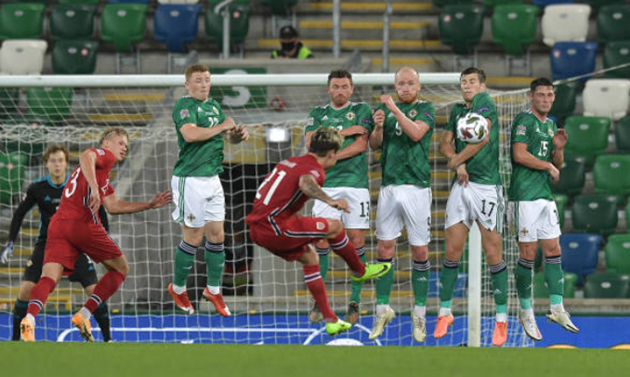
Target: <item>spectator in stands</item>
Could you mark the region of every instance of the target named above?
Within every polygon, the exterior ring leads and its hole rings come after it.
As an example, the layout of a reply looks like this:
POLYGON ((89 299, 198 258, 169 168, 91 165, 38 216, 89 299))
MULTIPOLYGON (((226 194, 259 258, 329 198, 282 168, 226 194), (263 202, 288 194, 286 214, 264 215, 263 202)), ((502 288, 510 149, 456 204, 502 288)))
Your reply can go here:
POLYGON ((314 58, 311 50, 301 43, 297 30, 288 24, 280 29, 280 38, 281 50, 274 50, 271 57, 274 59, 283 58, 300 59, 298 60, 314 58))

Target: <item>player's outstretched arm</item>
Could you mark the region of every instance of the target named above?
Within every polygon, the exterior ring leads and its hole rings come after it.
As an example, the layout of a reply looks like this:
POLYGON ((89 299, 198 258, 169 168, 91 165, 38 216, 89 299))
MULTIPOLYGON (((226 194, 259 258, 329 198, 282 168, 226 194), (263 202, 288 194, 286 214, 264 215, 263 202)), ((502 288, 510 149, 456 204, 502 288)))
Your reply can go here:
POLYGON ((152 200, 148 202, 135 202, 119 200, 114 193, 108 196, 103 199, 103 204, 108 212, 113 215, 122 214, 129 214, 144 211, 150 209, 162 207, 167 204, 172 203, 172 192, 169 190, 156 194, 152 200))
POLYGON ((80 167, 90 189, 90 199, 88 204, 90 209, 93 214, 97 214, 101 204, 101 198, 100 198, 98 186, 96 178, 96 165, 97 157, 95 152, 88 149, 83 152, 80 157, 80 167))
POLYGON ((455 149, 454 149, 452 144, 454 139, 454 133, 451 131, 445 130, 442 135, 439 148, 441 153, 450 161, 451 158, 456 155, 455 149))
POLYGON ((531 169, 538 170, 547 171, 551 176, 554 183, 557 183, 559 176, 559 170, 552 163, 540 160, 527 151, 527 144, 520 142, 516 142, 512 144, 513 156, 515 162, 519 164, 523 165, 531 169))
POLYGON ((310 198, 319 200, 327 204, 332 207, 349 213, 347 200, 343 199, 339 200, 334 200, 323 191, 313 176, 309 174, 305 174, 299 178, 299 187, 302 192, 310 198))
POLYGON ((199 127, 192 123, 187 123, 181 126, 180 129, 182 136, 186 142, 192 142, 203 141, 211 138, 220 134, 225 131, 229 131, 235 128, 236 126, 234 121, 231 117, 227 117, 222 123, 216 126, 212 127, 199 127))
POLYGON ((447 167, 453 169, 464 163, 474 156, 481 150, 489 143, 489 138, 490 130, 492 126, 490 119, 486 118, 488 122, 488 136, 483 139, 480 143, 476 144, 467 144, 465 148, 458 154, 456 154, 450 158, 447 167))

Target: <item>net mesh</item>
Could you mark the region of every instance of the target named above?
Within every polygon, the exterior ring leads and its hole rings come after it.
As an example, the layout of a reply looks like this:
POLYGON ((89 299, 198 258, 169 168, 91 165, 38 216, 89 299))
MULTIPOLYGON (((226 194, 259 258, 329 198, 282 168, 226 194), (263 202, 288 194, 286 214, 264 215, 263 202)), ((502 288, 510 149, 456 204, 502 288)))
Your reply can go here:
MULTIPOLYGON (((276 343, 324 344, 332 339, 322 333, 323 326, 310 324, 307 315, 312 302, 304 284, 301 267, 294 263, 288 263, 253 245, 246 234, 244 219, 251 208, 257 186, 276 163, 285 158, 305 153, 303 134, 308 112, 314 106, 330 102, 324 86, 299 86, 213 87, 211 95, 222 104, 224 112, 249 128, 252 137, 247 143, 226 146, 225 171, 221 176, 226 198, 226 264, 222 286, 223 295, 234 316, 229 318, 220 317, 201 295, 206 282, 203 252, 199 252, 187 283, 189 296, 198 314, 186 317, 176 312, 166 287, 172 280, 174 251, 181 238, 179 227, 171 220, 172 207, 130 215, 110 216, 110 233, 130 261, 131 272, 119 291, 109 301, 114 339, 119 341, 276 343), (287 135, 286 141, 270 141, 270 129, 287 135)), ((100 132, 107 126, 124 126, 130 134, 130 157, 113 169, 111 178, 119 198, 126 200, 148 200, 157 192, 170 188, 170 179, 178 151, 171 113, 175 101, 185 94, 184 88, 104 88, 0 88, 1 143, 0 164, 0 242, 6 240, 11 216, 27 186, 46 172, 42 162, 42 152, 50 144, 62 144, 71 151, 70 169, 75 167, 82 149, 96 146, 100 132)), ((437 119, 430 155, 432 170, 432 241, 429 247, 432 268, 427 314, 428 345, 461 345, 467 343, 467 263, 463 263, 453 302, 456 321, 448 336, 438 341, 432 337, 438 306, 438 282, 444 254, 444 212, 453 173, 446 169, 446 161, 439 152, 439 141, 452 105, 462 99, 458 85, 423 85, 422 98, 435 103, 437 119)), ((21 277, 38 234, 38 214, 36 208, 27 215, 16 243, 15 254, 8 265, 0 266, 0 339, 9 339, 12 322, 10 314, 19 290, 21 277)), ((396 276, 391 303, 398 316, 376 343, 391 345, 412 345, 410 313, 414 305, 411 283, 412 258, 404 232, 397 245, 396 276)), ((64 279, 52 295, 37 325, 37 339, 42 340, 79 340, 78 333, 70 326, 68 314, 81 307, 86 298, 80 286, 64 279)), ((505 184, 509 184, 510 171, 508 129, 511 119, 528 105, 525 92, 490 92, 499 109, 501 132, 501 171, 505 184)), ((325 282, 332 307, 340 316, 345 313, 350 293, 349 273, 343 261, 331 253, 331 269, 325 282)), ((530 345, 515 319, 518 310, 512 270, 519 252, 511 237, 504 236, 504 255, 510 269, 509 324, 509 346, 530 345)), ((335 342, 375 344, 368 340, 376 304, 374 283, 366 283, 363 287, 360 324, 335 342)), ((369 151, 372 222, 366 243, 368 261, 376 260, 375 215, 380 178, 379 151, 369 151)), ((484 270, 482 281, 482 345, 490 345, 494 322, 494 306, 489 275, 484 270)), ((352 100, 366 102, 374 106, 381 93, 394 93, 393 87, 357 85, 352 100)), ((95 338, 100 339, 100 332, 95 328, 95 338)), ((99 277, 105 272, 98 266, 99 277)))

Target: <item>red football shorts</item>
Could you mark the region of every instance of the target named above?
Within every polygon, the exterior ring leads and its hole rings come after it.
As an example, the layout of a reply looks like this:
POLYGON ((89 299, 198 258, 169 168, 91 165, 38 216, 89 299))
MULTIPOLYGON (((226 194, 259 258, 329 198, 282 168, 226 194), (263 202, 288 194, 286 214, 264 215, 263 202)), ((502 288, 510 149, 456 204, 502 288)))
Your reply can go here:
POLYGON ((58 263, 65 267, 64 275, 70 274, 74 269, 75 263, 81 253, 85 254, 92 259, 95 263, 99 263, 104 260, 115 258, 123 255, 117 244, 112 240, 104 229, 101 224, 67 221, 66 219, 57 221, 53 216, 48 229, 48 234, 44 259, 44 264, 51 262, 58 263))
POLYGON ((317 241, 325 237, 328 232, 329 227, 327 219, 323 218, 301 217, 297 217, 293 216, 281 222, 256 224, 250 225, 250 236, 253 242, 265 248, 276 255, 287 261, 294 261, 300 258, 306 251, 308 245, 317 241))

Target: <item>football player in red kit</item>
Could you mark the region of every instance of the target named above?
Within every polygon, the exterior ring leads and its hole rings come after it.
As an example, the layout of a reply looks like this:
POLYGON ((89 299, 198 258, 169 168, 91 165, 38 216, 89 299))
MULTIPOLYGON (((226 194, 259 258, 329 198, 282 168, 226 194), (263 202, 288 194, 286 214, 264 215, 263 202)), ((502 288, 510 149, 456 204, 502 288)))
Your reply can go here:
POLYGON ((354 282, 377 278, 388 272, 391 267, 391 263, 367 264, 361 262, 340 221, 326 218, 298 217, 297 214, 309 198, 318 199, 338 210, 349 211, 346 199, 332 200, 321 188, 325 180, 325 169, 334 166, 337 161, 337 154, 343 142, 343 138, 336 129, 330 128, 320 128, 313 134, 308 154, 281 161, 265 179, 258 189, 252 211, 246 218, 252 241, 287 261, 299 261, 303 266, 305 283, 313 296, 326 321, 326 330, 329 335, 333 336, 350 329, 352 325, 337 318, 329 305, 323 280, 321 280, 318 255, 311 244, 320 239, 327 239, 333 251, 344 259, 352 271, 354 282))
POLYGON ((51 220, 48 230, 48 240, 45 250, 44 263, 41 278, 31 291, 27 314, 21 322, 21 339, 25 341, 35 341, 35 318, 45 304, 48 297, 62 276, 71 274, 81 253, 85 254, 97 263, 101 263, 109 270, 97 283, 92 294, 81 309, 72 318, 72 324, 78 328, 82 337, 88 341, 93 342, 90 321, 91 313, 118 290, 129 271, 128 262, 117 245, 108 235, 104 229, 97 215, 101 202, 110 214, 134 213, 153 208, 159 208, 171 202, 172 198, 170 191, 158 193, 150 202, 132 202, 119 200, 109 182, 109 174, 114 164, 124 159, 128 149, 128 134, 123 128, 115 127, 104 131, 101 138, 100 148, 87 149, 80 155, 80 164, 71 175, 63 191, 61 202, 57 211, 51 220))

